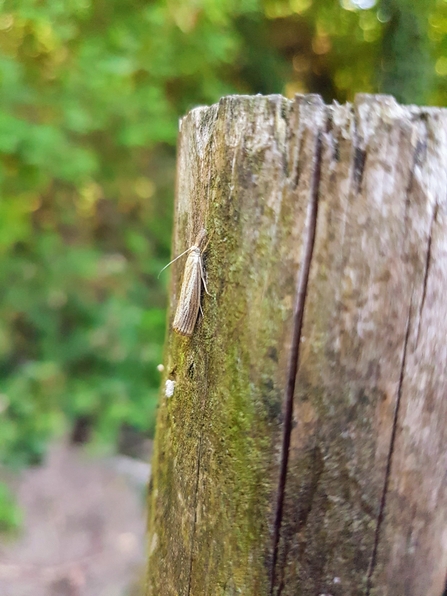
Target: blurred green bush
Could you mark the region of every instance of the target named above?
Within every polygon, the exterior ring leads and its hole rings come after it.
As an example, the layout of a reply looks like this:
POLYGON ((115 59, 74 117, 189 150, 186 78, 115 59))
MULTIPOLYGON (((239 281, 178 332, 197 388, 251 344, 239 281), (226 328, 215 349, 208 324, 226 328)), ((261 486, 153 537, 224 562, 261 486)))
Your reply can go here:
POLYGON ((196 102, 213 102, 220 96, 235 90, 229 73, 240 48, 233 20, 254 10, 253 2, 195 4, 112 0, 103 3, 84 0, 1 2, 0 27, 0 171, 1 191, 0 214, 0 459, 17 467, 42 460, 49 437, 63 432, 78 419, 92 423, 94 439, 112 445, 122 424, 152 433, 160 376, 156 366, 160 363, 165 327, 165 288, 156 276, 169 257, 177 117, 196 102))
POLYGON ((301 0, 155 0, 151 2, 116 0, 1 0, 0 15, 0 460, 16 467, 40 461, 50 437, 68 430, 78 418, 92 423, 94 440, 112 445, 123 423, 150 434, 153 430, 165 320, 165 288, 156 276, 169 256, 177 118, 196 104, 214 102, 227 93, 319 92, 327 99, 351 100, 355 91, 386 91, 395 71, 400 73, 399 86, 392 90, 403 100, 444 102, 447 62, 443 55, 447 25, 446 1, 430 0, 422 8, 410 0, 363 1, 301 0), (413 39, 412 67, 418 78, 416 87, 404 67, 406 43, 413 39))
POLYGON ((2 539, 5 533, 16 533, 20 528, 22 524, 22 513, 15 501, 14 497, 6 484, 0 482, 0 533, 3 533, 2 539))

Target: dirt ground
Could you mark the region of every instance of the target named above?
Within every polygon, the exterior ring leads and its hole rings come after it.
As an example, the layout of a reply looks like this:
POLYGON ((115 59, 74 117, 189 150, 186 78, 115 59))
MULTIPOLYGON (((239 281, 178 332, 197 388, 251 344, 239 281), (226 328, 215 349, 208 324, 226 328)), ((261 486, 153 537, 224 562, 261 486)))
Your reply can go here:
POLYGON ((11 481, 24 515, 23 531, 14 540, 2 541, 0 545, 0 596, 119 596, 136 595, 142 593, 136 588, 144 574, 145 546, 145 506, 146 486, 150 471, 149 464, 123 456, 97 459, 91 458, 83 448, 58 444, 52 448, 44 466, 29 469, 11 481))

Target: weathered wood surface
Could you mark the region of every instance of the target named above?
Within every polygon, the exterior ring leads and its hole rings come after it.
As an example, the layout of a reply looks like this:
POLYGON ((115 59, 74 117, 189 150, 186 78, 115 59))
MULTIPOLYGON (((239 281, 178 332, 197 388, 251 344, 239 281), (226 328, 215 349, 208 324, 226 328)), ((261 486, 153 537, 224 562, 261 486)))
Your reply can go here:
MULTIPOLYGON (((441 596, 447 568, 447 200, 447 112, 441 109, 404 107, 385 96, 359 96, 353 106, 325 106, 317 96, 298 96, 293 102, 278 96, 225 98, 216 106, 192 110, 181 124, 173 252, 175 256, 191 245, 198 230, 205 226, 212 237, 205 258, 210 296, 203 296, 204 319, 199 319, 192 339, 168 333, 164 380, 176 381, 173 395, 160 401, 150 495, 148 596, 260 595, 303 596, 441 596)), ((173 264, 170 324, 179 294, 183 261, 173 264)))

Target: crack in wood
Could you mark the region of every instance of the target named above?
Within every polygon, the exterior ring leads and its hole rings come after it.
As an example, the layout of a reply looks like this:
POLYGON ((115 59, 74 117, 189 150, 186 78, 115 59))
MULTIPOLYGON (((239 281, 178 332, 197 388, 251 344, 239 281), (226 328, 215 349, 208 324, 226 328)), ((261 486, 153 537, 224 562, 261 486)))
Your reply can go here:
POLYGON ((306 219, 306 230, 303 245, 303 257, 298 277, 296 298, 294 306, 292 339, 285 395, 284 421, 279 470, 278 486, 273 531, 272 559, 271 568, 271 585, 270 589, 272 596, 275 588, 276 572, 280 534, 282 522, 290 442, 293 418, 293 400, 297 375, 304 310, 311 263, 315 240, 318 205, 318 200, 321 172, 322 146, 321 134, 319 134, 316 141, 314 169, 312 176, 312 184, 306 219))
POLYGON ((194 496, 195 494, 194 503, 194 514, 193 525, 191 535, 191 546, 190 553, 189 572, 188 583, 187 596, 190 596, 191 592, 192 570, 194 556, 193 556, 195 536, 197 521, 198 492, 199 485, 200 471, 202 444, 203 433, 201 431, 199 440, 197 461, 196 482, 194 496))
POLYGON ((393 422, 385 473, 384 484, 382 492, 380 505, 374 539, 374 544, 367 576, 366 589, 366 596, 369 596, 372 588, 372 578, 376 567, 381 528, 385 513, 386 502, 390 477, 397 432, 397 428, 402 392, 407 356, 407 350, 409 341, 411 317, 411 310, 414 292, 412 292, 406 324, 404 341, 399 380, 396 405, 393 418, 393 422))
POLYGON ((356 145, 354 148, 353 165, 353 180, 356 190, 356 194, 359 194, 361 190, 367 155, 367 152, 356 145))

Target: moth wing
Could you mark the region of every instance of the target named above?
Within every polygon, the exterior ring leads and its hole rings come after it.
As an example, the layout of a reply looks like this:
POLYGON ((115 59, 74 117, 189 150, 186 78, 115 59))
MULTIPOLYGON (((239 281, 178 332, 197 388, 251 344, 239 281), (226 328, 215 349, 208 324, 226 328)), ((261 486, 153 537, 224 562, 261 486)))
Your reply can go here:
POLYGON ((173 328, 177 333, 187 336, 192 336, 200 308, 201 292, 201 255, 193 252, 189 255, 185 264, 184 275, 179 299, 173 323, 173 328))

